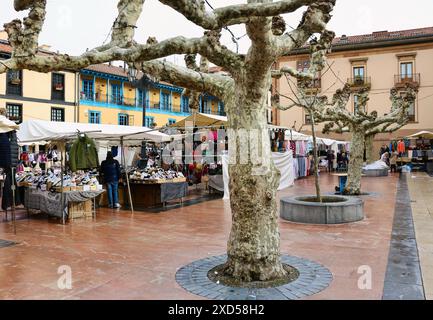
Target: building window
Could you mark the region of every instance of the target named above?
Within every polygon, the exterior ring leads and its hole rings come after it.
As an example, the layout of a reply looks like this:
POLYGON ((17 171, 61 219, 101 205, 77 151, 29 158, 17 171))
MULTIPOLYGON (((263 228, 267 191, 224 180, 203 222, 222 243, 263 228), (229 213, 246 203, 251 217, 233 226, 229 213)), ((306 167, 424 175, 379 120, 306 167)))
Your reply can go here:
POLYGON ((308 72, 308 71, 310 67, 310 61, 308 60, 304 60, 302 61, 298 61, 297 64, 297 71, 302 72, 308 72))
POLYGON ((12 121, 13 121, 18 124, 22 123, 22 105, 16 104, 7 104, 6 106, 7 118, 12 121))
POLYGON ((110 101, 114 104, 121 105, 122 103, 122 91, 121 86, 116 84, 112 84, 111 89, 112 95, 111 93, 112 101, 110 101))
POLYGON ((137 101, 138 107, 144 107, 145 99, 145 91, 138 89, 137 93, 138 95, 137 101))
POLYGON ((412 79, 413 77, 413 62, 403 62, 401 63, 400 64, 400 75, 402 80, 412 79))
POLYGON ((90 101, 93 101, 94 99, 94 84, 93 80, 83 80, 83 86, 82 99, 90 101))
POLYGON ((187 113, 189 113, 189 97, 187 96, 182 96, 181 101, 181 106, 182 112, 187 113))
POLYGON ((172 125, 176 123, 176 119, 168 119, 168 125, 172 125))
POLYGON ((211 107, 210 109, 211 103, 211 102, 205 99, 203 99, 201 105, 202 103, 201 108, 202 110, 201 111, 202 113, 209 114, 211 113, 211 107))
POLYGON ((7 79, 6 94, 9 95, 15 95, 22 96, 22 71, 20 70, 8 70, 7 75, 7 79))
POLYGON ((98 111, 89 111, 89 123, 94 124, 100 124, 101 122, 101 113, 98 111))
POLYGON ((365 67, 363 66, 355 66, 357 67, 353 67, 353 71, 354 83, 357 84, 363 84, 365 79, 365 67))
POLYGON ((161 96, 160 100, 161 104, 161 110, 171 111, 170 110, 170 94, 169 94, 165 92, 161 92, 161 96))
POLYGON ((224 116, 226 116, 225 107, 224 103, 223 102, 219 102, 218 104, 219 108, 219 115, 224 116))
MULTIPOLYGON (((415 102, 416 104, 415 100, 410 106, 407 111, 408 116, 409 120, 409 122, 416 122, 416 107, 415 102)), ((401 92, 400 94, 402 97, 405 96, 406 93, 405 92, 401 92)))
POLYGON ((145 127, 151 128, 152 126, 153 128, 154 121, 154 117, 148 116, 146 116, 145 119, 145 127))
POLYGON ((63 108, 59 108, 53 107, 51 109, 51 121, 58 122, 64 122, 65 120, 65 113, 63 108))
POLYGON ((124 126, 128 126, 129 124, 129 118, 128 114, 124 114, 120 113, 118 116, 118 124, 124 126))
POLYGON ((56 100, 63 101, 65 100, 65 74, 53 73, 52 76, 52 100, 56 100))
POLYGON ((312 124, 311 115, 309 114, 305 114, 305 123, 306 125, 310 125, 312 124))

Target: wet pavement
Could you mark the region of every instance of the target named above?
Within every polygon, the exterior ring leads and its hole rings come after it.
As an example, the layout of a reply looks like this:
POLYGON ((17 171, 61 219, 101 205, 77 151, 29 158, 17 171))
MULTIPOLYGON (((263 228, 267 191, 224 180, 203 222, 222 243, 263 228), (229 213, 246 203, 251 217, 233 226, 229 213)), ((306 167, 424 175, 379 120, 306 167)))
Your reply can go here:
POLYGON ((420 264, 421 265, 422 279, 426 299, 433 300, 433 177, 431 177, 425 173, 412 173, 407 175, 407 182, 409 189, 411 201, 411 208, 413 215, 414 224, 417 244, 418 245, 420 264))
MULTIPOLYGON (((198 201, 187 206, 159 212, 131 212, 99 209, 96 220, 77 220, 64 226, 52 220, 36 218, 18 220, 16 237, 10 223, 0 223, 0 239, 17 242, 15 246, 0 248, 0 299, 203 299, 198 296, 188 293, 176 283, 175 276, 178 269, 194 261, 225 253, 231 220, 229 202, 221 199, 206 201, 198 201), (59 289, 58 282, 63 276, 64 266, 71 269, 72 289, 59 289)), ((375 196, 364 196, 366 217, 364 221, 352 224, 335 226, 320 226, 296 224, 280 221, 281 253, 313 260, 327 268, 333 273, 333 280, 327 289, 305 299, 382 299, 391 241, 397 192, 398 174, 387 177, 363 179, 363 191, 372 192, 375 196)), ((314 179, 309 178, 297 181, 295 187, 280 192, 279 196, 312 194, 314 187, 314 179)), ((322 192, 332 192, 337 184, 337 177, 323 175, 321 181, 322 192)))

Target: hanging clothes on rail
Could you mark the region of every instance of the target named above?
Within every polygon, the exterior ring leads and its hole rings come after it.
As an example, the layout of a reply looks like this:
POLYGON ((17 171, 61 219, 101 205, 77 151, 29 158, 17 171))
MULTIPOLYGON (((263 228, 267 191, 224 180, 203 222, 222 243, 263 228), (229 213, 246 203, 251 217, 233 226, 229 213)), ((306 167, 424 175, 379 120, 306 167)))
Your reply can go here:
POLYGON ((78 138, 74 142, 69 153, 69 162, 71 170, 75 173, 77 170, 92 169, 98 167, 99 163, 98 157, 98 153, 96 147, 95 142, 85 134, 80 134, 78 138))

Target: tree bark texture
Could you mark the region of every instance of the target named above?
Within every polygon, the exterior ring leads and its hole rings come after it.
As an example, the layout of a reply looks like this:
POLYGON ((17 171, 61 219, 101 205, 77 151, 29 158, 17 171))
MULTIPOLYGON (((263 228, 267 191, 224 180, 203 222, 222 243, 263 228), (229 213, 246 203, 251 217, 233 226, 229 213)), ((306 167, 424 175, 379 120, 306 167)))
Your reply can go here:
POLYGON ((374 162, 376 157, 375 156, 373 151, 373 147, 374 135, 367 135, 365 139, 365 143, 366 157, 367 164, 373 163, 374 162))
POLYGON ((235 132, 242 130, 252 130, 259 133, 265 133, 258 143, 247 148, 240 146, 246 141, 238 141, 236 164, 229 165, 230 179, 230 198, 232 214, 232 227, 227 247, 228 260, 224 268, 224 273, 236 279, 244 282, 259 281, 270 281, 283 278, 286 274, 280 260, 280 239, 276 196, 280 175, 271 158, 271 148, 266 119, 267 89, 270 85, 270 72, 263 86, 256 86, 252 93, 247 81, 237 81, 235 88, 236 95, 228 109, 228 115, 229 127, 235 132), (248 152, 248 164, 242 164, 239 158, 246 156, 240 152, 248 152), (253 158, 261 154, 260 161, 253 158))
POLYGON ((363 163, 364 149, 365 133, 361 130, 352 128, 352 137, 350 151, 350 158, 349 163, 348 178, 346 187, 343 194, 350 195, 361 195, 361 180, 363 163))
POLYGON ((320 188, 319 169, 319 164, 316 133, 315 130, 315 120, 314 113, 310 111, 311 125, 313 140, 313 149, 314 169, 315 180, 316 196, 318 203, 322 202, 321 192, 320 188))

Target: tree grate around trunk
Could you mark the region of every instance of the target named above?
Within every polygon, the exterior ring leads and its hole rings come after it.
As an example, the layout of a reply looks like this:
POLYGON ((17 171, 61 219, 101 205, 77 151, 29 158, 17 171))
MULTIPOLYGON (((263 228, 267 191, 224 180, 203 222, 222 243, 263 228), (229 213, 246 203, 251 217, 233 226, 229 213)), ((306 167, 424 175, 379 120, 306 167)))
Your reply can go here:
POLYGON ((176 274, 176 280, 178 284, 190 293, 206 298, 216 300, 294 300, 304 298, 320 292, 327 288, 333 279, 332 273, 325 267, 315 262, 305 259, 297 257, 285 255, 281 255, 281 262, 296 269, 299 275, 295 280, 283 285, 271 288, 249 288, 231 287, 212 281, 208 276, 209 271, 223 264, 227 261, 227 255, 214 256, 199 260, 180 268, 176 274))

